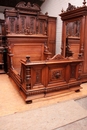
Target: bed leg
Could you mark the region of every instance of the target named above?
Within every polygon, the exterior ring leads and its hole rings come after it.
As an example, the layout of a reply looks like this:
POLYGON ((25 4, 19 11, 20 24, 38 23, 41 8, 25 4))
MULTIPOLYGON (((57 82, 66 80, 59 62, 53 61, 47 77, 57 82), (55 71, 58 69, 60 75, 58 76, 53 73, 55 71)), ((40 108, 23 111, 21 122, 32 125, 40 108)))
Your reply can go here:
POLYGON ((32 102, 32 100, 30 100, 26 101, 27 104, 31 104, 32 102))
POLYGON ((80 92, 80 89, 76 89, 78 90, 75 90, 75 92, 80 92))

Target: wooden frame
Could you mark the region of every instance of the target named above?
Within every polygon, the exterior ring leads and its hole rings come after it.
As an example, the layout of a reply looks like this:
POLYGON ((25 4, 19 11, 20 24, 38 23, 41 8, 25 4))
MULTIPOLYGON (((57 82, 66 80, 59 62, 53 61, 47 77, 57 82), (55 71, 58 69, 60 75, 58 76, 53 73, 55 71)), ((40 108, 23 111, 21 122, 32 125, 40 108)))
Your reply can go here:
POLYGON ((82 82, 87 82, 87 57, 86 59, 87 53, 87 40, 86 36, 87 32, 87 9, 86 2, 83 2, 83 6, 81 7, 76 7, 73 5, 69 3, 67 8, 66 11, 63 11, 62 9, 62 14, 61 12, 60 16, 62 20, 62 32, 63 30, 62 37, 62 43, 61 47, 62 49, 61 54, 65 57, 66 57, 66 53, 67 53, 68 56, 69 54, 69 50, 73 52, 71 53, 75 55, 72 55, 72 56, 74 59, 79 57, 84 59, 84 61, 82 65, 82 73, 81 78, 82 82), (68 44, 67 47, 68 48, 66 52, 66 48, 66 44, 68 44), (67 43, 66 41, 67 38, 67 43))
POLYGON ((65 92, 66 91, 76 91, 80 90, 80 83, 81 85, 80 78, 81 72, 80 67, 83 60, 81 59, 70 59, 69 57, 65 58, 63 56, 59 55, 55 55, 53 56, 54 52, 52 49, 52 44, 51 45, 51 49, 50 46, 50 42, 54 44, 55 42, 55 30, 54 28, 56 27, 55 22, 51 16, 49 21, 49 15, 48 17, 47 12, 44 16, 40 11, 40 7, 38 7, 35 3, 32 7, 29 3, 25 4, 24 2, 19 2, 15 8, 16 9, 9 10, 5 10, 5 14, 6 32, 8 56, 8 72, 9 76, 13 79, 19 88, 19 90, 23 97, 26 102, 32 102, 32 100, 39 98, 41 98, 54 95, 65 92), (50 36, 50 24, 52 27, 52 23, 54 23, 52 29, 54 32, 50 36), (53 53, 49 52, 49 48, 53 53))

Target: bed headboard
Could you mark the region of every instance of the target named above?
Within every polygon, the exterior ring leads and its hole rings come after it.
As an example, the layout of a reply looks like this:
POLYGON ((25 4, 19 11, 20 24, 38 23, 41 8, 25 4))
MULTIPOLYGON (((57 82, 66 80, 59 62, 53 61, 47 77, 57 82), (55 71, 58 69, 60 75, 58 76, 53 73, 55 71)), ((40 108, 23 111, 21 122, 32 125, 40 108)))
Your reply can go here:
POLYGON ((43 15, 39 6, 35 4, 31 5, 28 1, 27 5, 25 2, 19 2, 16 6, 16 7, 10 10, 8 10, 6 9, 4 13, 5 15, 5 21, 6 35, 7 39, 8 53, 11 54, 11 59, 9 58, 11 61, 10 61, 14 68, 16 69, 20 68, 20 60, 25 58, 27 56, 25 55, 30 55, 32 61, 36 60, 37 61, 46 59, 47 57, 47 53, 48 53, 46 45, 47 47, 48 38, 47 33, 48 17, 47 12, 44 16, 44 13, 43 15), (9 50, 10 47, 10 52, 9 50))
POLYGON ((12 55, 11 58, 11 62, 13 63, 11 63, 13 67, 17 70, 19 70, 21 66, 19 65, 21 65, 20 62, 21 59, 25 59, 28 54, 31 58, 31 61, 40 61, 46 59, 47 57, 45 54, 45 45, 47 38, 46 36, 42 37, 33 37, 19 36, 13 37, 15 36, 8 36, 8 53, 12 55))

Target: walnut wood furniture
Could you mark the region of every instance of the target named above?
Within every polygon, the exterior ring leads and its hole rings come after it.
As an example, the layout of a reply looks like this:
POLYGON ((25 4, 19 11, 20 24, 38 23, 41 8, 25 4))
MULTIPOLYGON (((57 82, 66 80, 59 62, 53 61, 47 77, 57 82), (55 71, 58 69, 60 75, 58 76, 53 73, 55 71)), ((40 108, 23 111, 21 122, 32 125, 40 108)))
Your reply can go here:
POLYGON ((87 9, 86 2, 83 2, 83 6, 81 7, 76 7, 72 5, 69 2, 67 10, 65 11, 62 10, 62 14, 61 12, 60 16, 62 20, 62 45, 61 47, 62 51, 61 53, 64 57, 71 56, 75 59, 79 57, 84 59, 84 61, 82 65, 82 73, 81 78, 82 82, 87 82, 87 35, 86 37, 87 33, 87 9))
POLYGON ((26 57, 26 60, 21 60, 21 84, 20 91, 22 94, 26 102, 37 98, 41 98, 45 97, 59 94, 64 92, 64 90, 73 91, 73 90, 76 91, 80 89, 80 83, 81 85, 80 78, 79 67, 80 62, 82 62, 82 60, 72 60, 62 59, 61 61, 61 57, 62 56, 58 55, 56 57, 47 61, 31 62, 29 58, 31 57, 26 57))
POLYGON ((9 76, 13 79, 19 88, 19 90, 23 97, 26 102, 32 102, 32 100, 39 98, 55 95, 61 93, 63 93, 67 91, 76 91, 80 90, 80 83, 81 85, 80 78, 81 73, 80 64, 84 61, 81 59, 70 59, 69 57, 65 58, 63 56, 59 55, 54 55, 55 53, 55 47, 56 27, 56 18, 52 17, 49 17, 47 13, 45 15, 41 13, 40 7, 39 6, 35 4, 31 5, 30 3, 29 3, 22 2, 18 3, 14 9, 10 10, 5 10, 5 21, 6 35, 6 39, 8 55, 8 72, 9 76))

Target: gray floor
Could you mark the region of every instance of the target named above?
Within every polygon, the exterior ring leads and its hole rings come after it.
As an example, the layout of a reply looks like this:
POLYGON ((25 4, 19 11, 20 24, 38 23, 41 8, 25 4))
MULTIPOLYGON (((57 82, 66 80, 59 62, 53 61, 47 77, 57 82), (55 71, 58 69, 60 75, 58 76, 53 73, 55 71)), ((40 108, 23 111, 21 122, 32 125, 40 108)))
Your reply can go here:
MULTIPOLYGON (((28 126, 32 125, 30 124, 32 123, 29 123, 30 118, 27 118, 26 113, 28 112, 25 112, 25 116, 26 117, 22 116, 20 118, 16 118, 18 117, 14 115, 17 115, 14 113, 13 115, 9 115, 4 117, 2 118, 1 116, 2 119, 5 118, 6 119, 7 118, 6 122, 4 122, 5 120, 1 120, 0 124, 1 122, 0 126, 2 125, 4 127, 0 127, 0 129, 1 130, 30 130, 32 129, 28 126), (18 122, 14 125, 13 123, 11 123, 13 118, 14 119, 18 122), (16 126, 20 125, 20 129, 18 129, 18 127, 16 126), (25 121, 26 121, 26 123, 22 122, 25 121), (10 123, 9 121, 10 118, 10 123), (21 118, 21 120, 19 119, 21 118), (24 129, 23 127, 24 125, 24 129)), ((67 124, 69 125, 61 126, 63 127, 57 128, 55 126, 55 129, 51 129, 49 128, 48 130, 87 130, 87 116, 84 117, 86 118, 80 118, 81 120, 76 121, 72 123, 67 124)), ((82 107, 80 108, 84 108, 84 110, 87 110, 87 97, 82 98, 74 101, 82 107)), ((38 121, 39 120, 34 120, 33 125, 38 121)), ((40 127, 40 130, 45 130, 47 129, 44 129, 40 127)), ((36 127, 33 129, 32 130, 38 130, 36 127)), ((32 117, 32 112, 31 114, 30 112, 31 116, 29 117, 32 117)), ((65 107, 64 111, 66 109, 65 107)), ((19 115, 21 114, 20 112, 19 115)), ((27 113, 29 114, 29 112, 27 113)), ((36 114, 38 114, 37 112, 36 114)), ((48 112, 49 114, 49 111, 48 112)), ((73 114, 73 111, 72 112, 73 114)))
MULTIPOLYGON (((65 126, 63 126, 59 128, 53 129, 56 130, 87 130, 87 117, 85 118, 72 123, 65 126)), ((87 110, 87 97, 84 97, 84 98, 76 100, 75 101, 85 109, 87 110)))

